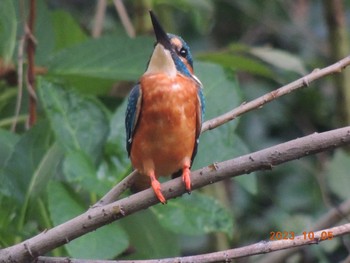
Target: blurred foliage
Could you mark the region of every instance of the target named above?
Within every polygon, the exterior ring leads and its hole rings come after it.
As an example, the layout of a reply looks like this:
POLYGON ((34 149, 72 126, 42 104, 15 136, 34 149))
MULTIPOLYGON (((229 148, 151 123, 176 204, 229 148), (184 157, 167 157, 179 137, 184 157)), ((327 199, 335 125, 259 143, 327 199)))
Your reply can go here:
MULTIPOLYGON (((28 10, 27 1, 1 0, 0 6, 0 247, 10 246, 80 214, 129 173, 132 169, 125 150, 124 118, 126 94, 144 71, 154 43, 147 11, 152 7, 167 31, 182 35, 191 46, 195 61, 195 73, 203 83, 207 104, 206 119, 210 119, 293 80, 315 68, 326 66, 331 58, 321 1, 269 1, 191 0, 171 1, 159 0, 125 1, 126 8, 138 32, 142 32, 134 39, 127 38, 111 0, 107 8, 102 37, 94 39, 89 35, 94 26, 95 0, 37 0, 37 15, 34 35, 37 43, 35 59, 39 74, 36 81, 39 106, 37 124, 28 131, 25 126, 29 95, 24 91, 16 132, 9 131, 14 116, 18 85, 16 80, 19 42, 24 33, 23 16, 28 10)), ((320 154, 279 166, 270 171, 241 176, 214 187, 209 186, 188 196, 169 201, 167 206, 158 205, 100 229, 53 251, 51 255, 103 259, 120 258, 141 259, 167 257, 202 253, 269 239, 270 231, 292 231, 298 234, 308 230, 327 210, 349 197, 348 153, 346 149, 320 154)), ((194 169, 231 158, 317 131, 329 130, 340 125, 336 113, 338 91, 327 77, 306 89, 292 93, 223 126, 202 135, 194 169)), ((347 252, 341 241, 333 241, 311 249, 307 257, 314 262, 332 262, 346 258, 347 252)), ((299 254, 292 262, 305 262, 305 255, 299 254)), ((350 3, 344 2, 346 15, 349 15, 350 3)), ((260 258, 255 256, 249 262, 258 262, 260 258)))

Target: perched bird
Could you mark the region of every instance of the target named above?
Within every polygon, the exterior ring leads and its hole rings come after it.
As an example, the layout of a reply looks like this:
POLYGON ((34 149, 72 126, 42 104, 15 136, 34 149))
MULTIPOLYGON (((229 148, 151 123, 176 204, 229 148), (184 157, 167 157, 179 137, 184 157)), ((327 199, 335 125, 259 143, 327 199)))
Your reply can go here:
POLYGON ((156 43, 146 71, 141 77, 130 93, 126 112, 125 121, 127 139, 126 147, 133 166, 138 171, 139 175, 134 185, 134 189, 143 190, 151 186, 160 202, 166 203, 166 198, 162 195, 160 184, 158 180, 159 176, 177 175, 181 174, 187 191, 191 192, 190 168, 197 151, 198 142, 204 115, 205 105, 201 82, 193 73, 193 60, 188 46, 181 37, 172 34, 168 34, 164 31, 153 12, 149 11, 151 18, 156 39, 156 43))

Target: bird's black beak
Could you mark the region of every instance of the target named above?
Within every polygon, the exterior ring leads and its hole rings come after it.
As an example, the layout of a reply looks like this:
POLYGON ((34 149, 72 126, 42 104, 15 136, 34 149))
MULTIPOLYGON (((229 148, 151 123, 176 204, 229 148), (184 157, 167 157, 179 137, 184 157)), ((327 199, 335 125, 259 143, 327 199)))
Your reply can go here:
POLYGON ((157 43, 161 44, 164 48, 168 50, 172 50, 172 46, 166 32, 164 30, 160 24, 157 18, 151 9, 150 11, 149 11, 153 27, 154 32, 156 37, 157 43))

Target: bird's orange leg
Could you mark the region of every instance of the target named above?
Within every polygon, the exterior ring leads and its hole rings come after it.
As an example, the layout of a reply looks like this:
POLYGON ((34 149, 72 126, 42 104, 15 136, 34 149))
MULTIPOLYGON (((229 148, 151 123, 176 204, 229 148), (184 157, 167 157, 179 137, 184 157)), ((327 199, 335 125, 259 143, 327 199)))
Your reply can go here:
POLYGON ((191 191, 191 187, 190 170, 190 165, 188 161, 186 161, 183 167, 182 179, 185 185, 186 190, 190 193, 191 191))
POLYGON ((161 192, 161 189, 160 184, 155 175, 154 171, 151 171, 149 174, 150 179, 151 181, 151 185, 155 193, 155 194, 161 203, 165 204, 166 203, 166 199, 165 198, 161 192))

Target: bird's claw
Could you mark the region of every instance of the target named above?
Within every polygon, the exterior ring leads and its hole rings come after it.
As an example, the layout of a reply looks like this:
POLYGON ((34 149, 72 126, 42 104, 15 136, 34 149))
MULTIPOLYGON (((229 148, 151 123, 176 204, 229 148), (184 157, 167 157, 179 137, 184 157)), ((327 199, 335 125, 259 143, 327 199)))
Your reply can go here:
POLYGON ((154 177, 155 178, 151 178, 151 185, 154 191, 154 192, 158 199, 162 204, 166 204, 167 202, 161 191, 161 187, 159 181, 154 177))
POLYGON ((182 179, 185 185, 185 187, 188 193, 192 192, 191 191, 191 186, 190 171, 189 167, 186 166, 183 168, 182 179))

